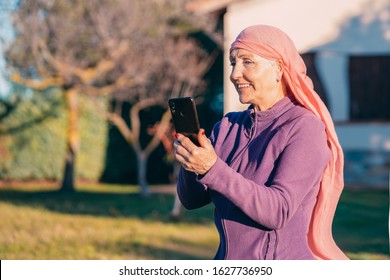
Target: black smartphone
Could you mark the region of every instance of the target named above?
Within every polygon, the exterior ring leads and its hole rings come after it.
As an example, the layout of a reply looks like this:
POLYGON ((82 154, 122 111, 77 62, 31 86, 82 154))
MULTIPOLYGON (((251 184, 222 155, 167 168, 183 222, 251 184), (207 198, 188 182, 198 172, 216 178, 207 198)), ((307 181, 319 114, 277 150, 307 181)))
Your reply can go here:
POLYGON ((196 106, 194 99, 191 97, 179 97, 175 98, 168 99, 168 102, 171 113, 174 126, 177 133, 180 133, 191 139, 192 142, 198 146, 200 146, 198 140, 198 134, 200 127, 196 106))

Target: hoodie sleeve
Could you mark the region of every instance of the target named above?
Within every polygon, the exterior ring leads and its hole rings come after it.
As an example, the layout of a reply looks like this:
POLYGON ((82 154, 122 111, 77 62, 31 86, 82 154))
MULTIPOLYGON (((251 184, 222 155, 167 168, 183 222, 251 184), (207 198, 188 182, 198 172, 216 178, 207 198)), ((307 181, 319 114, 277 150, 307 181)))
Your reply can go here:
MULTIPOLYGON (((211 202, 209 191, 206 185, 199 182, 195 173, 187 171, 181 166, 178 178, 177 187, 177 192, 180 200, 184 207, 188 209, 196 209, 206 205, 211 202)), ((212 144, 214 143, 220 127, 220 121, 214 127, 210 139, 212 144)))
POLYGON ((186 209, 196 209, 206 205, 210 203, 210 198, 209 193, 206 186, 200 183, 196 179, 196 174, 191 172, 186 171, 185 169, 181 167, 179 174, 177 186, 177 191, 181 202, 186 209))

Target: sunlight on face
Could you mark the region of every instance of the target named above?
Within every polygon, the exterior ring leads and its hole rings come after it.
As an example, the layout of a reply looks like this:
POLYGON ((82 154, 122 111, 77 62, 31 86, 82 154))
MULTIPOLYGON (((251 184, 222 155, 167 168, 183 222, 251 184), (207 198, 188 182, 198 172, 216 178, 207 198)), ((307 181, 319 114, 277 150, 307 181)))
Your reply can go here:
POLYGON ((232 70, 230 77, 231 82, 233 83, 239 95, 240 102, 244 104, 253 104, 257 109, 262 110, 270 108, 274 103, 283 98, 281 83, 279 82, 281 70, 276 61, 267 59, 243 49, 234 49, 230 55, 230 59, 232 70))

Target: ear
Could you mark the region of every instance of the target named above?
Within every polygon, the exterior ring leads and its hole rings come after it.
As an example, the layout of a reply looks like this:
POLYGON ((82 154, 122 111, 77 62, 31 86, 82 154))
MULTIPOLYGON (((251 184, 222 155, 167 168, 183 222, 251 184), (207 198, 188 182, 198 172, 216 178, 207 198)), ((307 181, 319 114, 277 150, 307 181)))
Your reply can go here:
POLYGON ((283 62, 280 58, 278 61, 277 59, 277 67, 279 72, 283 72, 283 62))
POLYGON ((283 75, 284 68, 283 67, 283 62, 280 58, 278 61, 277 59, 277 74, 278 80, 282 80, 281 79, 283 75))

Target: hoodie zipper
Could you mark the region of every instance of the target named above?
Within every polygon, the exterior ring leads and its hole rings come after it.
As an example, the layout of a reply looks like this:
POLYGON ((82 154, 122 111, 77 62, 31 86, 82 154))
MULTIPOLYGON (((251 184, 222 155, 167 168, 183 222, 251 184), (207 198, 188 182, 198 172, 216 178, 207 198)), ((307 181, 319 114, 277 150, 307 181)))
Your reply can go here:
POLYGON ((248 141, 243 149, 234 157, 230 163, 230 166, 233 166, 236 161, 240 158, 247 149, 252 140, 254 135, 255 135, 256 130, 255 121, 254 116, 253 118, 250 114, 250 119, 252 123, 251 126, 250 131, 249 129, 248 141))
MULTIPOLYGON (((254 134, 255 136, 255 121, 253 117, 251 116, 250 115, 251 122, 252 122, 248 137, 248 141, 243 149, 234 157, 230 163, 231 168, 232 167, 236 161, 240 158, 247 149, 253 137, 254 134)), ((229 206, 229 202, 227 202, 223 212, 221 214, 221 223, 222 227, 225 237, 225 244, 226 242, 225 249, 225 255, 224 259, 226 260, 228 256, 229 249, 227 233, 225 224, 225 220, 223 218, 223 214, 226 213, 227 209, 229 206)))
MULTIPOLYGON (((251 122, 252 122, 248 137, 248 141, 245 146, 232 160, 229 166, 233 166, 236 161, 240 158, 247 149, 249 145, 253 139, 253 137, 255 134, 256 130, 255 121, 255 117, 250 116, 251 122)), ((224 259, 226 260, 228 256, 229 249, 228 240, 225 223, 225 221, 222 217, 221 215, 222 221, 221 222, 223 231, 225 236, 225 255, 224 259)), ((273 260, 276 260, 277 254, 277 248, 279 240, 278 234, 276 230, 273 230, 275 237, 275 239, 272 257, 273 260)), ((268 234, 268 242, 267 251, 266 255, 268 255, 268 251, 270 248, 271 240, 271 236, 269 232, 268 234)), ((229 202, 227 202, 223 212, 224 213, 226 212, 228 207, 229 207, 229 202)))
POLYGON ((276 229, 275 231, 274 229, 275 237, 275 242, 274 247, 273 260, 276 260, 277 254, 277 248, 279 240, 278 234, 276 229))

